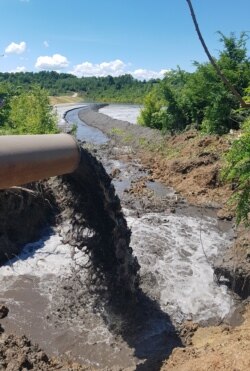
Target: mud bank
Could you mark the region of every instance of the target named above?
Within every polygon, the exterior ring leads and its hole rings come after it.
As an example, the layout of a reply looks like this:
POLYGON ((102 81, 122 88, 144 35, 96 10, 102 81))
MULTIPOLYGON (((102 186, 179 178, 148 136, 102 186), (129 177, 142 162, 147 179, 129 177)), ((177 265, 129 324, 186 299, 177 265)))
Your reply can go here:
POLYGON ((120 133, 122 138, 126 140, 126 134, 132 136, 127 139, 129 145, 133 144, 133 147, 140 142, 138 138, 144 138, 144 140, 153 141, 157 142, 162 139, 161 135, 158 131, 132 124, 126 121, 119 120, 113 119, 109 116, 98 112, 98 109, 101 108, 99 105, 98 105, 79 112, 79 118, 88 125, 97 128, 103 132, 110 137, 113 135, 118 134, 118 138, 120 133))
POLYGON ((175 349, 170 357, 165 363, 161 370, 162 371, 205 371, 209 370, 224 371, 233 371, 237 370, 242 371, 247 371, 250 367, 250 357, 249 353, 250 341, 249 331, 250 319, 250 307, 248 305, 244 314, 244 321, 240 326, 234 327, 226 325, 222 325, 218 327, 196 328, 191 336, 190 345, 184 349, 175 349))
POLYGON ((240 226, 237 231, 237 235, 236 240, 232 248, 219 259, 215 266, 215 274, 217 275, 218 279, 223 281, 223 277, 226 278, 228 287, 243 299, 247 299, 250 295, 250 231, 242 226, 240 226))
POLYGON ((49 358, 45 352, 37 345, 31 343, 29 339, 25 336, 19 336, 12 334, 5 334, 3 330, 0 325, 0 369, 9 371, 24 370, 45 371, 63 370, 72 371, 94 371, 94 369, 87 366, 82 366, 73 362, 60 360, 57 358, 49 358))
POLYGON ((54 216, 52 208, 45 195, 45 190, 43 184, 33 184, 23 188, 21 187, 12 188, 12 190, 0 191, 0 264, 15 257, 21 250, 24 244, 35 240, 39 238, 43 232, 43 230, 51 224, 53 224, 54 216))

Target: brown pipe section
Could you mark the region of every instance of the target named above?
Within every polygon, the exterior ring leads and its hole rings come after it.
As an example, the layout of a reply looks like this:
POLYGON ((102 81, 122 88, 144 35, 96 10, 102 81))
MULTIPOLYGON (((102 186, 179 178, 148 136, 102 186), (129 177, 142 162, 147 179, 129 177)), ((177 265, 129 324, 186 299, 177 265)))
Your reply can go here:
POLYGON ((73 137, 67 134, 49 134, 47 135, 24 135, 0 136, 0 189, 4 189, 44 179, 53 176, 61 175, 70 173, 77 169, 80 161, 80 149, 77 143, 73 137))

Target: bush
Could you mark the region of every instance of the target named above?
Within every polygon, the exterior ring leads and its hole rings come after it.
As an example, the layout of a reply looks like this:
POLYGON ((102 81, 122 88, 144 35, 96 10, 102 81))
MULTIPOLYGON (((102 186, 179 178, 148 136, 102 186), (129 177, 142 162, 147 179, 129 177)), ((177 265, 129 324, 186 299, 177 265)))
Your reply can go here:
POLYGON ((35 134, 56 133, 58 132, 56 116, 52 113, 52 108, 49 103, 49 99, 47 93, 44 89, 38 87, 34 87, 28 91, 23 91, 20 93, 15 95, 11 98, 9 103, 10 109, 9 114, 1 134, 35 134))
POLYGON ((243 222, 247 225, 249 225, 250 202, 250 116, 245 122, 242 128, 242 133, 240 137, 234 141, 231 148, 226 156, 226 164, 223 170, 222 174, 225 180, 236 183, 235 191, 231 199, 231 202, 236 205, 236 221, 238 225, 241 222, 243 222))

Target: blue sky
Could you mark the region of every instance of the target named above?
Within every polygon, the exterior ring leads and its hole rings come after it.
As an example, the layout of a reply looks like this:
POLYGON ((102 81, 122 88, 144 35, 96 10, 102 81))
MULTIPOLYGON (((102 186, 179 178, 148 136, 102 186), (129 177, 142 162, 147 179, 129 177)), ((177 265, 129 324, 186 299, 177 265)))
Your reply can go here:
MULTIPOLYGON (((162 76, 165 70, 174 69, 178 64, 182 68, 189 71, 193 70, 192 61, 196 60, 200 62, 206 61, 206 57, 195 32, 187 5, 185 0, 0 0, 0 12, 1 16, 0 27, 1 34, 0 41, 0 54, 5 54, 0 59, 0 71, 28 71, 53 70, 73 73, 79 76, 103 76, 109 74, 116 76, 125 73, 132 73, 135 77, 142 78, 158 77, 162 76)), ((216 31, 220 30, 227 35, 232 31, 239 35, 240 31, 250 31, 250 0, 193 0, 193 4, 204 37, 212 54, 216 56, 220 47, 216 31)))

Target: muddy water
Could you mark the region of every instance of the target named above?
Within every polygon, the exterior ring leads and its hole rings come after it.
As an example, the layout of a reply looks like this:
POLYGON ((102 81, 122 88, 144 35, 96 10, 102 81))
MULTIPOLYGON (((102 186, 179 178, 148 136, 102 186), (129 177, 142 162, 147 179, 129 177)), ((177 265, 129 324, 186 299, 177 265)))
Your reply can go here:
POLYGON ((232 242, 231 224, 219 223, 211 211, 192 208, 184 202, 177 203, 175 213, 171 212, 170 203, 174 204, 179 196, 172 190, 153 182, 147 183, 151 201, 145 196, 134 198, 127 192, 131 185, 141 177, 145 177, 145 173, 136 159, 131 159, 127 163, 120 161, 119 150, 106 144, 102 149, 95 149, 109 172, 119 168, 118 176, 113 180, 121 200, 128 224, 132 232, 130 245, 140 264, 141 288, 133 305, 124 304, 123 309, 112 305, 104 294, 104 301, 96 303, 95 289, 92 294, 84 289, 88 280, 88 269, 89 255, 82 250, 77 252, 73 246, 62 244, 62 239, 56 231, 48 231, 46 236, 35 244, 27 245, 19 257, 0 269, 1 285, 0 300, 6 302, 10 309, 9 315, 3 322, 4 328, 21 334, 25 332, 33 341, 37 342, 50 354, 65 354, 85 364, 90 364, 97 368, 107 367, 135 368, 139 363, 144 362, 144 369, 151 370, 157 369, 157 362, 166 357, 179 342, 175 332, 175 326, 184 319, 192 319, 196 321, 218 321, 228 316, 234 307, 233 299, 225 287, 217 285, 214 279, 212 265, 216 258, 232 242))

